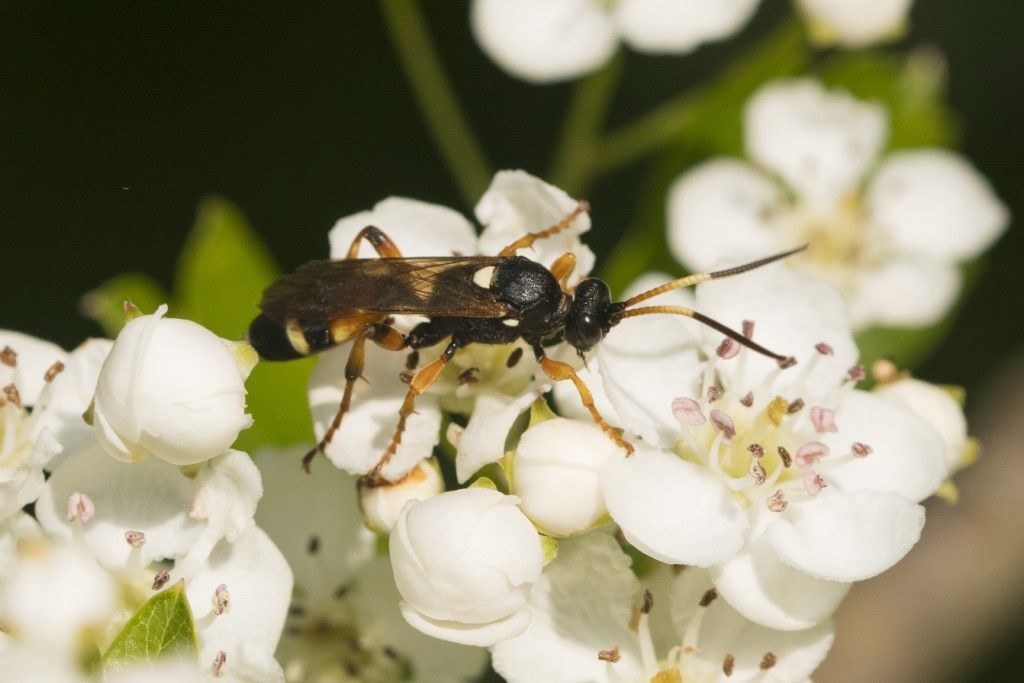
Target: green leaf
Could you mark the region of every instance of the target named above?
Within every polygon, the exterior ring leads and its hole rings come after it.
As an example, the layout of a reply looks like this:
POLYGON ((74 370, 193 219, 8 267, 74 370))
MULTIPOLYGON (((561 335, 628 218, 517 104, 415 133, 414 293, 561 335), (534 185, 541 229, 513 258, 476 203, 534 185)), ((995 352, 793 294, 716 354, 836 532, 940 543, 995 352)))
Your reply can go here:
POLYGON ((133 663, 148 662, 170 655, 197 654, 198 650, 195 624, 185 593, 183 580, 152 597, 133 615, 117 635, 102 658, 104 671, 110 671, 133 663))
POLYGON ((223 199, 210 198, 200 205, 195 225, 181 253, 176 278, 176 315, 195 321, 227 339, 240 339, 258 312, 257 306, 263 291, 279 274, 267 248, 251 228, 238 208, 223 199))
POLYGON ((82 297, 79 307, 85 316, 97 322, 109 337, 115 337, 127 321, 123 307, 124 301, 130 301, 139 309, 146 313, 151 313, 160 305, 168 302, 169 296, 161 286, 148 276, 136 273, 127 273, 111 278, 82 297))

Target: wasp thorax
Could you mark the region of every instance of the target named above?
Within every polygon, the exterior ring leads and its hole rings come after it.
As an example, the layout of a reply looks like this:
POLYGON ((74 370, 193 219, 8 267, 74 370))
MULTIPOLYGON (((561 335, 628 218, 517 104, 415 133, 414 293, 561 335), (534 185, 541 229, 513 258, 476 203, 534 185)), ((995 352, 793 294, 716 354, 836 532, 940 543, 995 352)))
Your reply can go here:
POLYGON ((565 321, 565 339, 574 347, 580 351, 587 351, 600 342, 611 327, 609 312, 611 305, 610 288, 602 281, 595 278, 588 278, 580 282, 576 289, 573 302, 565 321))

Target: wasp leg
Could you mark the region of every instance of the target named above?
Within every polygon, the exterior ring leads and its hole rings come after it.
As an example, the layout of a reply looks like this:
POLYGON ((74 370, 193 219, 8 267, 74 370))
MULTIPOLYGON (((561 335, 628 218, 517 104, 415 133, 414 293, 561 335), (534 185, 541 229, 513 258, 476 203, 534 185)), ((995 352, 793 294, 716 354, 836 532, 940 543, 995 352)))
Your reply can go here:
POLYGON ((440 356, 417 371, 409 383, 409 389, 399 412, 399 420, 387 450, 367 477, 369 481, 376 482, 384 481, 381 475, 383 469, 394 455, 401 441, 402 434, 405 428, 407 417, 414 412, 415 398, 426 391, 437 379, 447 363, 464 344, 460 339, 453 338, 440 356))
POLYGON ((584 213, 589 211, 589 204, 584 201, 580 201, 575 209, 557 223, 546 229, 540 231, 528 233, 507 246, 499 252, 498 256, 514 256, 518 249, 530 247, 536 240, 552 236, 567 229, 577 217, 584 213))
POLYGON ((597 409, 590 390, 571 366, 565 363, 548 358, 544 353, 544 349, 539 345, 534 345, 534 353, 541 368, 551 380, 560 381, 569 380, 573 382, 580 396, 583 405, 590 413, 597 424, 608 437, 625 450, 627 457, 633 453, 634 447, 617 433, 607 422, 597 409))
POLYGON ((365 341, 368 339, 386 350, 400 351, 407 346, 407 338, 396 329, 385 323, 373 323, 366 326, 354 339, 345 370, 345 385, 341 402, 332 422, 315 448, 310 451, 303 457, 302 467, 308 474, 311 462, 317 453, 324 452, 341 425, 344 416, 350 408, 352 394, 355 382, 363 375, 365 341))
POLYGON ((381 258, 401 258, 402 255, 396 244, 380 229, 371 225, 363 228, 354 239, 347 254, 347 259, 356 259, 359 250, 360 242, 365 239, 377 252, 381 258))
POLYGON ((575 269, 576 263, 576 257, 574 253, 570 252, 566 252, 555 261, 549 269, 552 274, 558 282, 561 289, 568 294, 567 283, 569 277, 575 269))

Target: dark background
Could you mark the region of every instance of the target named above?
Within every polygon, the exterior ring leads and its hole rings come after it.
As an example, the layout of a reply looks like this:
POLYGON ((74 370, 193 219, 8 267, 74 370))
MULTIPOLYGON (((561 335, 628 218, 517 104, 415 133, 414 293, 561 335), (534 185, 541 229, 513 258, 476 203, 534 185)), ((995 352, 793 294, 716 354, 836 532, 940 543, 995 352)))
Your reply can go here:
MULTIPOLYGON (((376 2, 331 2, 87 3, 7 2, 0 6, 0 324, 72 347, 99 328, 76 313, 79 296, 111 276, 130 270, 144 272, 170 287, 175 261, 202 198, 213 193, 239 204, 285 269, 327 253, 326 232, 338 217, 365 209, 389 194, 405 195, 453 206, 468 213, 432 143, 391 48, 376 2)), ((1020 86, 1024 57, 1020 42, 1024 11, 1017 0, 919 0, 907 45, 938 44, 948 57, 952 105, 962 117, 963 151, 990 179, 1015 216, 1024 216, 1024 98, 1020 86)), ((532 87, 503 74, 478 50, 469 33, 466 1, 422 3, 442 57, 494 168, 520 167, 543 176, 570 91, 569 85, 532 87)), ((1024 232, 1014 227, 993 250, 985 275, 953 332, 920 374, 931 380, 980 389, 1024 339, 1024 279, 1019 261, 1024 252, 1024 232)), ((765 0, 755 21, 737 39, 682 58, 627 56, 626 73, 611 112, 611 124, 629 119, 712 73, 742 45, 771 30, 790 7, 782 0, 765 0)), ((587 193, 597 222, 588 239, 599 256, 612 245, 633 214, 643 163, 601 181, 587 193)), ((1023 680, 1022 637, 1005 630, 1006 643, 992 643, 998 653, 978 655, 978 680, 1023 680)))

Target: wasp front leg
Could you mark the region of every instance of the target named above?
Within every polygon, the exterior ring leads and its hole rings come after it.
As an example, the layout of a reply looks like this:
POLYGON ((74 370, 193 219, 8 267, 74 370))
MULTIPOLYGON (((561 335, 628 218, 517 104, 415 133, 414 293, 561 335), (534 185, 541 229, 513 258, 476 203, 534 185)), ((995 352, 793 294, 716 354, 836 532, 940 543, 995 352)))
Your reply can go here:
POLYGON ((414 412, 415 398, 423 393, 437 380, 445 366, 464 345, 462 341, 453 337, 441 355, 417 371, 409 383, 409 389, 404 400, 399 413, 399 420, 392 438, 386 451, 367 477, 372 482, 380 482, 385 481, 382 476, 382 471, 395 454, 401 442, 402 435, 405 429, 407 418, 414 412))
POLYGON ((501 256, 514 256, 519 249, 531 247, 534 242, 540 239, 553 236, 569 228, 576 218, 589 211, 589 204, 584 201, 580 201, 576 208, 555 224, 543 230, 528 233, 510 244, 501 250, 498 255, 501 256))
POLYGON ((590 413, 595 422, 609 438, 626 451, 627 457, 633 453, 634 447, 619 435, 604 418, 597 409, 592 395, 588 387, 571 366, 565 363, 551 359, 545 355, 543 347, 534 343, 533 348, 537 360, 541 368, 549 378, 555 381, 571 381, 577 389, 583 405, 590 413))

